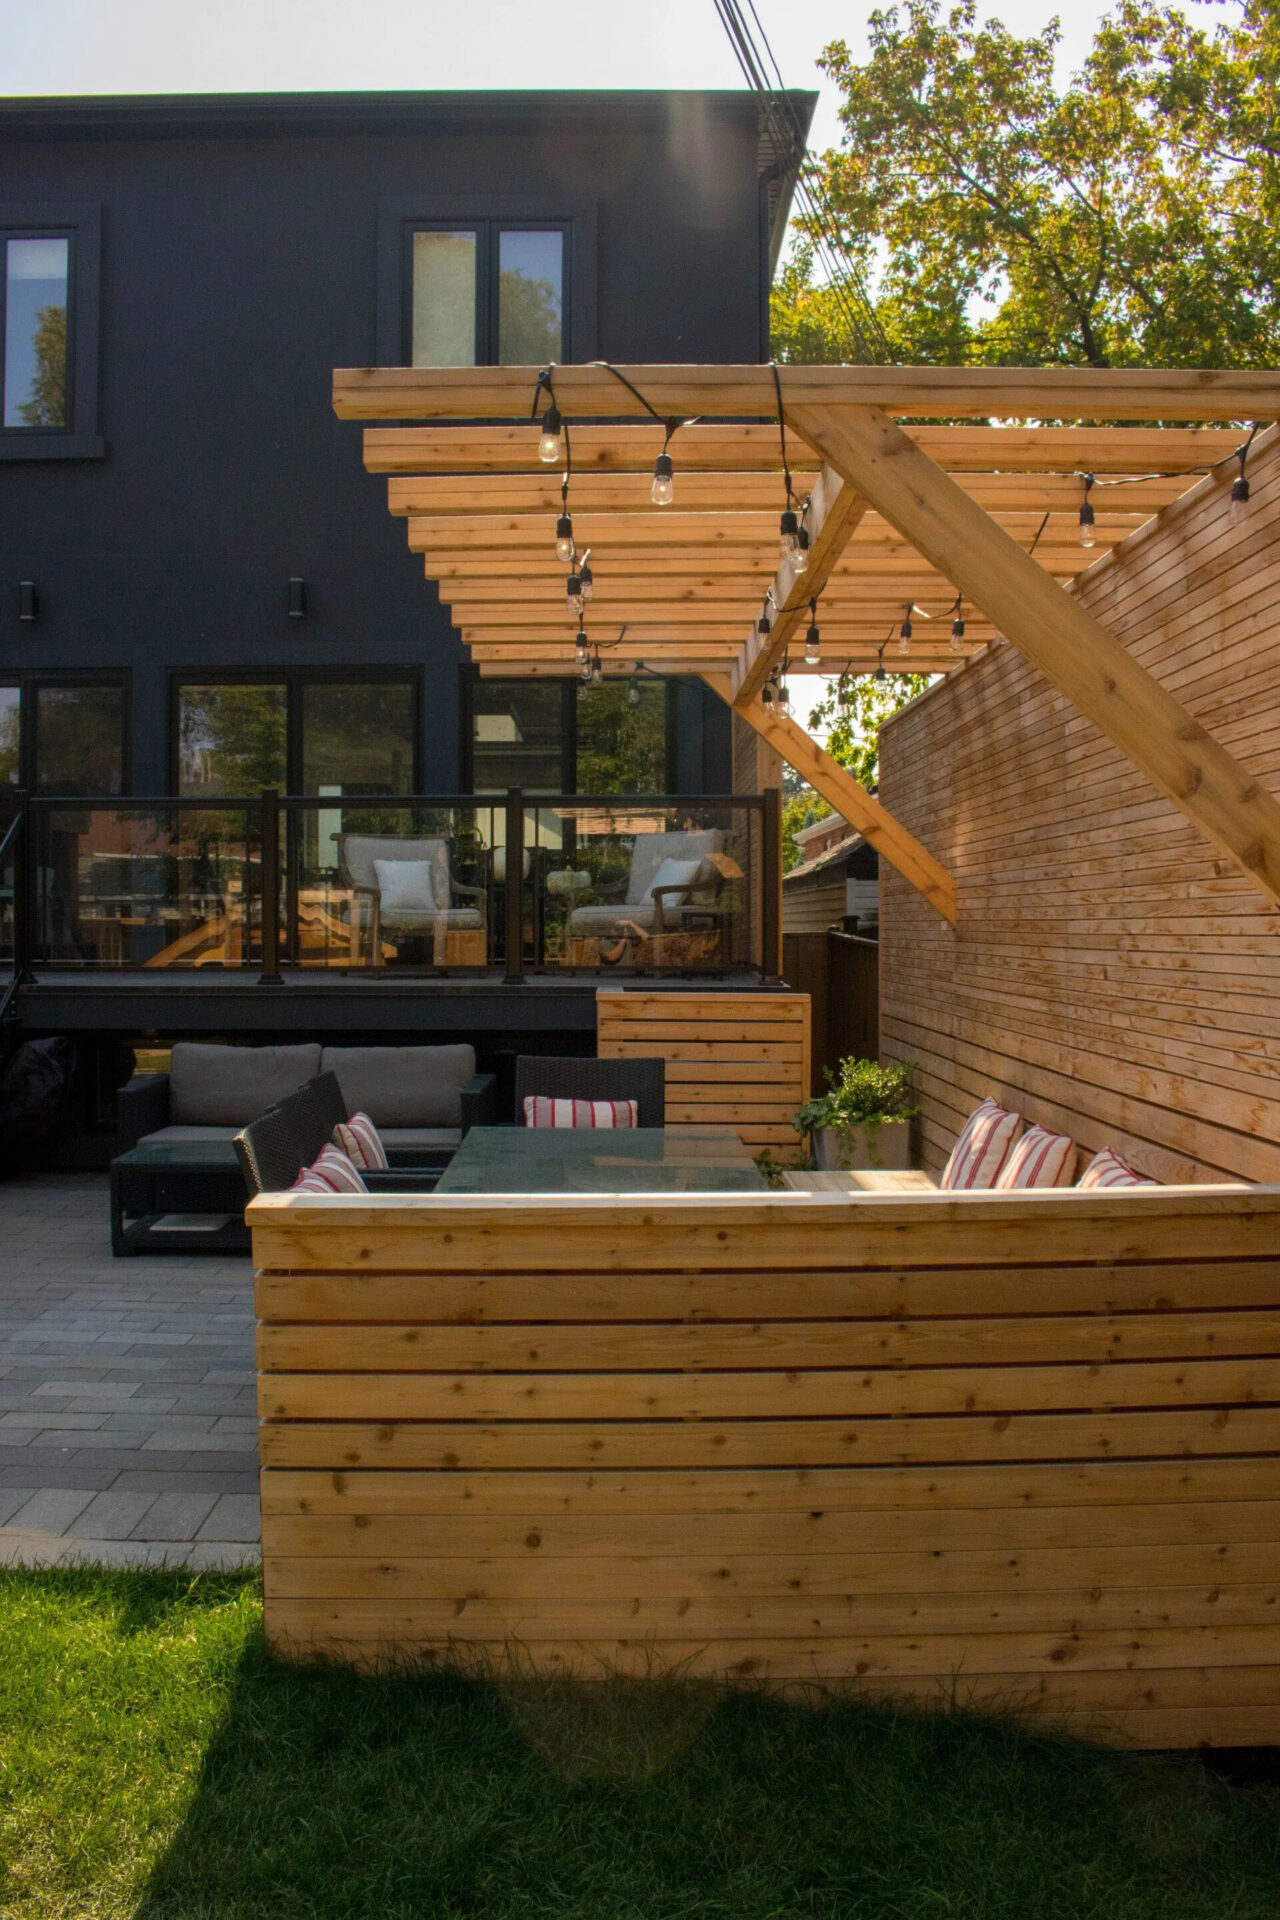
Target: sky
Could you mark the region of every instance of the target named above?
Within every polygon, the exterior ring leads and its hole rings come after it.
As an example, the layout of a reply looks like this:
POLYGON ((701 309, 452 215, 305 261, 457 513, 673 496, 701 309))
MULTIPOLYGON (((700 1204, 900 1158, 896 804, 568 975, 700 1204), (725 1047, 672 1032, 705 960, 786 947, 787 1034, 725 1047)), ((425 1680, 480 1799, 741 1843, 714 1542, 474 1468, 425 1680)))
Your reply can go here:
MULTIPOLYGON (((463 0, 36 0, 0 0, 0 95, 505 88, 738 87, 742 79, 711 0, 463 0)), ((853 50, 864 50, 868 0, 755 0, 787 86, 818 86, 815 61, 827 42, 844 37, 853 50)), ((1058 8, 1038 0, 988 0, 979 15, 998 17, 1020 34, 1040 30, 1056 10, 1063 18, 1062 68, 1077 67, 1106 8, 1092 0, 1067 0, 1058 8)), ((839 141, 833 89, 826 88, 810 144, 818 152, 839 141)))

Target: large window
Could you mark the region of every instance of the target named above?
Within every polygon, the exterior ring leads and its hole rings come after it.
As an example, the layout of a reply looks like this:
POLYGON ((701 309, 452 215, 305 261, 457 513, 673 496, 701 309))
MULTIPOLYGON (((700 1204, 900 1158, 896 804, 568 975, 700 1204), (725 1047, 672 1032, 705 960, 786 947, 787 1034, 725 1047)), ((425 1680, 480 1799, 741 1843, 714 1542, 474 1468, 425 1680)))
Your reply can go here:
POLYGON ((0 458, 93 455, 103 450, 96 436, 98 266, 99 219, 97 209, 82 207, 0 207, 0 458))
POLYGON ((656 794, 670 791, 671 768, 667 682, 650 678, 585 685, 578 680, 482 680, 476 677, 469 682, 470 779, 473 792, 492 792, 519 785, 528 793, 656 794))
POLYGON ((489 363, 527 365, 567 359, 565 304, 568 235, 565 225, 505 225, 494 220, 433 226, 405 223, 404 237, 409 253, 405 282, 408 292, 407 334, 412 366, 464 366, 489 363))
POLYGON ((125 687, 122 679, 93 680, 25 674, 0 685, 0 787, 57 796, 118 796, 125 792, 125 687))
POLYGON ((416 681, 371 675, 354 682, 337 676, 291 676, 180 681, 175 688, 174 725, 177 792, 194 797, 249 796, 268 788, 296 794, 351 796, 415 792, 417 783, 418 701, 416 681))

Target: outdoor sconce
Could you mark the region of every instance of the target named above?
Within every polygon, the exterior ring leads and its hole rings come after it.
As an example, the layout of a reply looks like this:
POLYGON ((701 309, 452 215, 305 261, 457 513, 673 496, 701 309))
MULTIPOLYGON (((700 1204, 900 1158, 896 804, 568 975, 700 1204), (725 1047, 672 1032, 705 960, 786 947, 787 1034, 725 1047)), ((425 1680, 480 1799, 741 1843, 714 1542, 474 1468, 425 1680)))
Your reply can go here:
POLYGON ((288 618, 293 619, 300 619, 306 616, 307 607, 306 583, 302 577, 290 576, 288 582, 288 618))
POLYGON ((18 619, 24 622, 33 622, 37 620, 39 611, 39 602, 36 584, 29 580, 19 581, 19 602, 18 619))

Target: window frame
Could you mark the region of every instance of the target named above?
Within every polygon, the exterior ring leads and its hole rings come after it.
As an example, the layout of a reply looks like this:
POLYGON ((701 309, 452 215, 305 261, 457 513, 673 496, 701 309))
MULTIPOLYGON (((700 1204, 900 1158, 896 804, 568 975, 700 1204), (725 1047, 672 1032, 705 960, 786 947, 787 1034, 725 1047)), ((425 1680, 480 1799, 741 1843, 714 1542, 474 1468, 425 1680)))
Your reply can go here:
POLYGON ((562 360, 595 358, 597 350, 597 201, 582 197, 558 197, 552 203, 527 196, 488 197, 479 201, 461 196, 423 196, 382 199, 378 213, 378 256, 375 358, 383 366, 406 366, 411 363, 412 233, 423 230, 476 231, 478 238, 476 365, 496 365, 499 317, 496 293, 501 230, 560 230, 564 236, 564 283, 562 293, 562 360))
MULTIPOLYGON (((462 792, 476 793, 474 722, 477 690, 481 687, 504 683, 503 676, 483 680, 478 669, 473 663, 462 668, 462 684, 460 701, 462 792)), ((561 678, 561 757, 562 795, 572 796, 578 792, 578 698, 580 675, 561 678)), ((664 746, 668 794, 680 790, 670 783, 678 779, 677 727, 678 723, 676 696, 678 676, 664 676, 664 746)), ((510 679, 519 685, 521 676, 513 675, 510 679)))
MULTIPOLYGON (((419 793, 423 766, 423 672, 413 668, 372 668, 355 673, 352 669, 336 667, 308 668, 201 669, 195 665, 169 669, 167 762, 170 793, 180 798, 180 697, 184 686, 233 685, 284 685, 286 693, 285 786, 280 790, 289 796, 302 794, 303 752, 303 691, 307 685, 379 684, 409 686, 413 704, 413 760, 411 793, 419 793)), ((4 674, 0 674, 0 684, 6 683, 4 674)))
MULTIPOLYGON (((61 238, 68 239, 68 382, 70 398, 70 423, 61 429, 0 426, 0 460, 103 457, 106 447, 98 431, 101 239, 101 207, 85 203, 0 203, 0 247, 10 239, 61 238)), ((0 271, 0 384, 3 379, 5 275, 0 271)), ((0 422, 3 417, 0 393, 0 422)))
POLYGON ((11 789, 0 788, 0 793, 10 796, 23 792, 40 799, 78 799, 86 796, 42 792, 37 782, 38 768, 38 697, 41 688, 109 687, 121 694, 121 793, 115 797, 124 800, 131 795, 131 677, 128 669, 110 672, 18 668, 0 670, 0 687, 18 687, 20 697, 18 759, 18 780, 11 789))

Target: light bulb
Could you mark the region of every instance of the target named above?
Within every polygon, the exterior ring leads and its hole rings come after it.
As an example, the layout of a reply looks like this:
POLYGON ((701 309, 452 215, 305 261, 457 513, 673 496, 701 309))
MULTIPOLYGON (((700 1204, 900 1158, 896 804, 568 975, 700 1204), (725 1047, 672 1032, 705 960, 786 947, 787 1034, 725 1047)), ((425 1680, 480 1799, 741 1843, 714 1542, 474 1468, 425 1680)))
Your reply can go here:
POLYGON ((791 702, 789 688, 785 682, 780 684, 778 692, 778 702, 781 708, 785 711, 789 711, 791 702))
POLYGON ((962 649, 963 642, 965 637, 965 622, 958 614, 952 624, 950 640, 950 650, 954 653, 959 653, 962 649))
POLYGON ((593 674, 592 665, 589 657, 584 657, 582 663, 580 676, 583 683, 590 683, 593 678, 593 674))
POLYGON ((1230 512, 1232 523, 1237 525, 1246 519, 1250 496, 1250 484, 1242 470, 1232 484, 1230 512))
POLYGON ((898 646, 900 653, 905 654, 909 653, 911 642, 911 630, 909 626, 900 631, 898 646))
POLYGON ((555 550, 557 559, 566 563, 572 562, 574 554, 574 544, 572 518, 565 512, 558 517, 556 525, 556 539, 555 550))
POLYGON ((546 409, 542 419, 539 446, 539 459, 547 465, 560 463, 564 456, 564 444, 562 432, 562 418, 554 404, 546 409))
POLYGON ((882 660, 879 660, 873 676, 874 680, 881 683, 887 681, 887 672, 883 665, 882 660))
POLYGON ((566 584, 567 607, 569 612, 576 615, 582 611, 584 598, 582 590, 582 582, 580 574, 576 571, 571 571, 567 577, 566 584))
POLYGON ((773 689, 771 683, 766 682, 761 691, 761 699, 763 704, 768 705, 772 704, 774 699, 773 689))
POLYGON ((820 630, 816 624, 811 624, 807 630, 804 657, 805 663, 812 666, 818 664, 820 657, 820 630))
POLYGON ((1091 503, 1086 499, 1081 505, 1079 513, 1079 543, 1082 548, 1091 549, 1096 545, 1095 513, 1091 503))
POLYGON ((792 558, 793 569, 797 574, 806 570, 809 559, 810 536, 806 528, 802 526, 798 529, 796 548, 792 558))
POLYGON ((590 657, 588 643, 585 635, 580 629, 575 638, 576 661, 579 666, 589 666, 590 657))
POLYGON ((666 506, 672 503, 674 495, 673 472, 673 463, 670 455, 664 451, 658 455, 655 461, 654 474, 651 490, 651 497, 654 504, 660 506, 666 506))
POLYGON ((594 654, 591 664, 590 675, 592 682, 598 684, 603 680, 603 671, 601 658, 597 648, 594 654))
POLYGON ((771 622, 767 613, 762 613, 756 624, 756 632, 762 638, 767 637, 771 630, 771 622))
POLYGON ((640 703, 640 685, 636 675, 632 674, 628 680, 627 695, 627 704, 634 707, 640 703))
POLYGON ((780 515, 779 532, 779 551, 783 559, 793 558, 797 552, 799 542, 798 538, 799 530, 798 520, 794 511, 789 508, 780 515))
POLYGON ((593 574, 591 568, 584 562, 580 569, 581 597, 584 602, 590 602, 593 596, 593 574))

